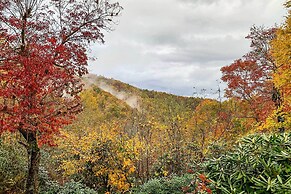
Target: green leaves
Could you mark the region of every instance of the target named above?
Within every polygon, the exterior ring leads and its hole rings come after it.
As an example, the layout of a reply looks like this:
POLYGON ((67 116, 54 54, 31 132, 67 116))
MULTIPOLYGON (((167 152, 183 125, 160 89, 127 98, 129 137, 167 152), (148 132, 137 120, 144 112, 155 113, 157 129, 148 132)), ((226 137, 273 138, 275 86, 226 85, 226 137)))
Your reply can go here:
POLYGON ((194 175, 190 174, 186 174, 182 176, 173 176, 169 178, 155 178, 142 185, 136 189, 135 194, 150 194, 148 193, 155 194, 182 194, 186 191, 188 193, 194 189, 191 183, 194 177, 194 175))
POLYGON ((79 182, 72 181, 68 182, 62 186, 56 182, 49 182, 47 188, 44 189, 46 190, 39 192, 42 194, 73 194, 71 193, 78 194, 97 194, 97 192, 87 187, 81 183, 79 182))
POLYGON ((17 142, 16 136, 11 134, 5 133, 0 137, 0 193, 7 193, 11 192, 20 193, 20 189, 24 187, 26 168, 27 157, 26 156, 26 150, 19 144, 17 142))
POLYGON ((211 159, 204 164, 206 172, 208 173, 208 177, 212 180, 213 186, 217 191, 221 191, 223 193, 285 193, 291 190, 291 180, 290 176, 291 168, 290 156, 291 152, 291 133, 286 133, 284 134, 262 135, 253 135, 243 138, 233 150, 222 156, 217 159, 211 159))

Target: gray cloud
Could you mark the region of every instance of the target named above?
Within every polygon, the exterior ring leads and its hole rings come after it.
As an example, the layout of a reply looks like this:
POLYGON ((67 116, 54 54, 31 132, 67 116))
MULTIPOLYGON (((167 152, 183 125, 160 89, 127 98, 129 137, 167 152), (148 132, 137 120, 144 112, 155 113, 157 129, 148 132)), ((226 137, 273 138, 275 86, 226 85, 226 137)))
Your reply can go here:
POLYGON ((98 60, 90 63, 90 72, 114 78, 144 88, 164 91, 182 95, 191 95, 193 92, 193 87, 210 89, 216 87, 216 81, 221 76, 219 70, 222 66, 230 64, 234 60, 245 54, 249 49, 249 43, 244 37, 249 33, 249 29, 253 24, 258 25, 271 26, 275 23, 282 23, 285 12, 283 6, 284 0, 157 0, 119 0, 124 8, 123 15, 119 18, 119 25, 115 27, 116 30, 106 35, 105 39, 106 41, 105 45, 93 45, 91 55, 97 56, 98 60))

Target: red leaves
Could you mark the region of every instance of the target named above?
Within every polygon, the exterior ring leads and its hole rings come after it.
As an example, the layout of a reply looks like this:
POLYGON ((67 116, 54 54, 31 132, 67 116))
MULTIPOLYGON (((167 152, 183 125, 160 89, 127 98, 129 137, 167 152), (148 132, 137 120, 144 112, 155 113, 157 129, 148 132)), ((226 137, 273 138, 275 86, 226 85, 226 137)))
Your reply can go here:
POLYGON ((187 173, 192 174, 195 172, 191 169, 189 169, 188 168, 187 173))
POLYGON ((270 58, 269 47, 268 45, 270 40, 274 39, 274 29, 266 29, 253 27, 250 34, 247 38, 251 39, 251 44, 252 50, 241 59, 236 60, 231 65, 223 67, 221 69, 223 75, 221 79, 226 82, 228 86, 226 90, 226 96, 232 98, 237 98, 247 102, 252 110, 253 116, 257 121, 261 121, 265 120, 268 115, 275 107, 272 98, 273 85, 270 80, 272 76, 272 72, 274 69, 274 65, 273 60, 274 59, 270 58))
POLYGON ((106 0, 101 3, 97 4, 93 1, 59 1, 57 0, 51 1, 52 6, 47 6, 36 0, 36 4, 23 5, 24 1, 10 1, 4 0, 0 2, 0 26, 1 30, 0 35, 0 60, 1 58, 0 71, 1 76, 0 85, 0 119, 1 127, 0 131, 8 131, 24 130, 29 133, 32 132, 38 135, 39 144, 44 144, 53 145, 53 136, 59 133, 59 128, 70 123, 82 108, 78 94, 82 89, 81 81, 79 77, 87 73, 87 50, 88 42, 104 41, 101 29, 109 29, 109 25, 108 20, 119 13, 122 8, 116 3, 110 3, 106 0))
POLYGON ((254 112, 254 117, 260 120, 264 120, 267 116, 271 110, 275 108, 272 102, 272 93, 273 87, 271 83, 267 78, 269 75, 269 73, 264 71, 264 69, 259 66, 256 61, 240 60, 242 59, 236 61, 232 64, 230 66, 226 66, 221 69, 222 73, 223 73, 222 80, 228 84, 226 91, 226 95, 229 97, 236 97, 247 101, 250 105, 254 112))
POLYGON ((74 115, 80 107, 79 99, 76 90, 79 90, 79 85, 80 81, 67 71, 63 69, 57 68, 54 64, 55 61, 52 55, 53 52, 45 52, 48 46, 31 45, 31 52, 29 57, 18 55, 11 57, 12 61, 6 61, 3 63, 15 68, 6 69, 6 70, 10 76, 6 76, 1 80, 7 85, 0 90, 7 101, 9 109, 4 119, 6 124, 3 128, 3 130, 8 130, 12 127, 16 130, 21 123, 22 129, 32 131, 38 131, 39 137, 39 142, 52 145, 52 140, 45 139, 57 134, 59 128, 71 122, 74 117, 74 115), (64 95, 70 95, 70 97, 61 98, 64 95), (70 84, 70 88, 66 87, 70 84), (17 121, 14 117, 18 117, 17 121))
POLYGON ((181 188, 182 192, 187 194, 202 193, 212 193, 211 189, 209 188, 209 184, 212 182, 203 174, 198 174, 198 177, 196 177, 196 180, 191 181, 191 184, 186 186, 184 186, 181 188), (192 193, 191 191, 192 189, 192 193))
POLYGON ((243 60, 239 59, 229 66, 224 66, 226 67, 221 68, 223 75, 221 79, 225 82, 229 83, 228 84, 227 94, 229 94, 229 97, 234 96, 239 96, 244 99, 246 99, 258 93, 258 90, 262 89, 264 86, 261 80, 259 79, 262 77, 262 73, 258 67, 257 63, 255 61, 243 60))
POLYGON ((209 179, 208 180, 204 174, 201 174, 197 177, 201 180, 198 182, 197 189, 199 191, 204 191, 208 193, 212 193, 212 190, 211 192, 210 188, 207 187, 207 184, 211 182, 209 179))

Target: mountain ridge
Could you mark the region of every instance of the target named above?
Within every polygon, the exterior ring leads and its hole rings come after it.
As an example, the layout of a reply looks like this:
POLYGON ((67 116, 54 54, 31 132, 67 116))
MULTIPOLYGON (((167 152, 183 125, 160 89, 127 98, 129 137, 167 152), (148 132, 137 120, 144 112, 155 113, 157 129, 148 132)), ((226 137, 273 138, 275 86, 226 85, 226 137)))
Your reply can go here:
MULTIPOLYGON (((175 101, 175 103, 186 101, 190 104, 190 102, 199 101, 203 100, 200 98, 181 96, 164 92, 157 91, 145 89, 141 89, 113 78, 107 78, 103 76, 92 74, 88 74, 82 78, 85 85, 85 89, 91 88, 93 87, 97 87, 102 90, 109 93, 114 96, 118 99, 123 101, 130 107, 141 111, 141 103, 145 101, 145 99, 152 99, 159 98, 172 99, 169 101, 175 101)), ((193 110, 198 104, 194 103, 197 105, 191 107, 193 110)))

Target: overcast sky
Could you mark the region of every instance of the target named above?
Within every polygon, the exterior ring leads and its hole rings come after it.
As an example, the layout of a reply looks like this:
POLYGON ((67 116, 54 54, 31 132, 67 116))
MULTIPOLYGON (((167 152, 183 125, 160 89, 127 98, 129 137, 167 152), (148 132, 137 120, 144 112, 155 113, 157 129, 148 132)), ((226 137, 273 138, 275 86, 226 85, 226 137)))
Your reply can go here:
POLYGON ((286 11, 283 6, 284 0, 118 0, 124 9, 121 15, 118 19, 119 23, 112 32, 105 34, 105 45, 93 45, 91 55, 98 57, 96 61, 90 62, 89 69, 90 73, 101 75, 128 83, 141 88, 166 92, 186 96, 192 96, 195 91, 194 87, 198 90, 205 88, 209 90, 217 88, 217 80, 221 78, 220 68, 229 64, 249 51, 249 42, 245 38, 252 25, 269 27, 283 22, 286 11))

